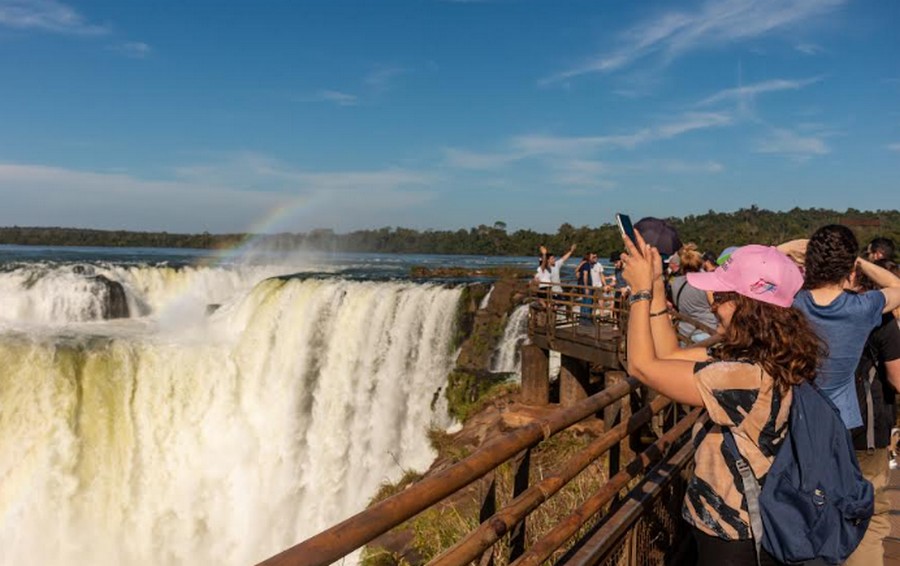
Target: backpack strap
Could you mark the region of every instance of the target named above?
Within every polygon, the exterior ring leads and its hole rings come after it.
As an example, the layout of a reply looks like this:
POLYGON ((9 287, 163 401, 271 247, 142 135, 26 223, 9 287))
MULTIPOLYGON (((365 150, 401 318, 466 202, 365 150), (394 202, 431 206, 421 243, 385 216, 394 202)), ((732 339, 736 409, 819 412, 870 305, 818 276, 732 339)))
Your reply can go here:
POLYGON ((674 306, 676 311, 680 311, 679 303, 680 297, 682 293, 687 285, 687 281, 685 277, 685 279, 675 295, 673 302, 673 306, 674 306))
POLYGON ((875 450, 874 413, 874 405, 872 393, 872 385, 877 373, 877 369, 874 364, 869 371, 868 379, 863 381, 866 395, 867 415, 867 426, 866 437, 867 451, 872 454, 875 450))
POLYGON ((757 566, 760 566, 761 546, 763 535, 763 526, 759 503, 761 488, 748 463, 740 453, 733 435, 729 427, 722 427, 724 445, 731 455, 740 474, 750 519, 751 532, 755 545, 757 566))

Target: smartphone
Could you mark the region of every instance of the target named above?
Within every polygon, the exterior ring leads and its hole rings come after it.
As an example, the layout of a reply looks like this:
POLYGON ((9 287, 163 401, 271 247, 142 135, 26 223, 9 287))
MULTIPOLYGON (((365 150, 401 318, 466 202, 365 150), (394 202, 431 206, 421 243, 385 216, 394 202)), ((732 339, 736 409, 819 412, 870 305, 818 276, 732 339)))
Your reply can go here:
POLYGON ((626 214, 616 213, 616 220, 619 228, 622 235, 630 239, 633 244, 637 245, 637 242, 634 230, 630 217, 626 214))

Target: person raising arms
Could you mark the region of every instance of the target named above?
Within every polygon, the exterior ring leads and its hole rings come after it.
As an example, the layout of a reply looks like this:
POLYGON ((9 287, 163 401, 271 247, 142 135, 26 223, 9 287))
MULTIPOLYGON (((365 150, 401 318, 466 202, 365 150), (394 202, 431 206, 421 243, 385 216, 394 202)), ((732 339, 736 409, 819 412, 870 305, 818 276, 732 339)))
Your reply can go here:
MULTIPOLYGON (((719 321, 720 345, 711 352, 699 347, 680 349, 665 304, 662 263, 657 249, 647 246, 639 233, 635 244, 626 238, 623 275, 632 288, 627 340, 628 372, 649 387, 679 403, 706 408, 710 419, 696 430, 695 474, 688 483, 681 516, 691 525, 698 543, 699 565, 757 565, 757 558, 739 472, 723 455, 723 427, 729 427, 741 451, 759 482, 763 481, 786 434, 792 397, 791 386, 814 379, 822 345, 803 315, 791 306, 793 298, 804 282, 799 269, 786 256, 773 248, 753 245, 741 247, 724 264, 712 272, 687 274, 689 282, 698 289, 714 292, 713 310, 719 321)), ((760 557, 760 564, 778 564, 764 549, 760 557)))

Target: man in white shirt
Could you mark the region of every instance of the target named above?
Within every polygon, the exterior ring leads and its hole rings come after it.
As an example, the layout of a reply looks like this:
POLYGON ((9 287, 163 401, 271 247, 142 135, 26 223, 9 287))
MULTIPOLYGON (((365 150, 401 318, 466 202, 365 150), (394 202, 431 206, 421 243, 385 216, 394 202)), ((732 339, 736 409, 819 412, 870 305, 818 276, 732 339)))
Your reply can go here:
POLYGON ((591 266, 591 283, 594 287, 598 287, 602 288, 606 286, 606 280, 603 265, 598 260, 598 255, 592 252, 591 257, 592 268, 591 266))

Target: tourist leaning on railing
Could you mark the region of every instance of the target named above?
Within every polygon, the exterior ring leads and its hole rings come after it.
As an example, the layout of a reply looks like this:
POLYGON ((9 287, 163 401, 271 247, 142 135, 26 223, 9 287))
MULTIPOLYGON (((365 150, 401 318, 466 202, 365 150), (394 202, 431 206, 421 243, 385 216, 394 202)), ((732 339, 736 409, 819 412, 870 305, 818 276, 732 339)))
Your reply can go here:
MULTIPOLYGON (((791 386, 814 378, 821 344, 800 312, 791 307, 794 294, 800 289, 803 279, 798 268, 783 254, 770 247, 747 245, 734 253, 727 264, 713 272, 688 274, 692 286, 714 293, 713 309, 719 321, 722 340, 713 353, 698 347, 680 349, 665 304, 661 259, 657 250, 645 244, 639 233, 637 245, 625 240, 627 253, 622 255, 625 277, 632 289, 628 329, 627 352, 629 372, 646 385, 677 402, 707 408, 710 420, 696 435, 695 473, 688 486, 681 515, 692 526, 698 545, 699 565, 758 564, 744 493, 738 487, 742 478, 724 459, 722 427, 729 427, 758 481, 762 483, 786 432, 792 397, 791 386)), ((760 557, 762 564, 777 564, 764 550, 760 557)))

